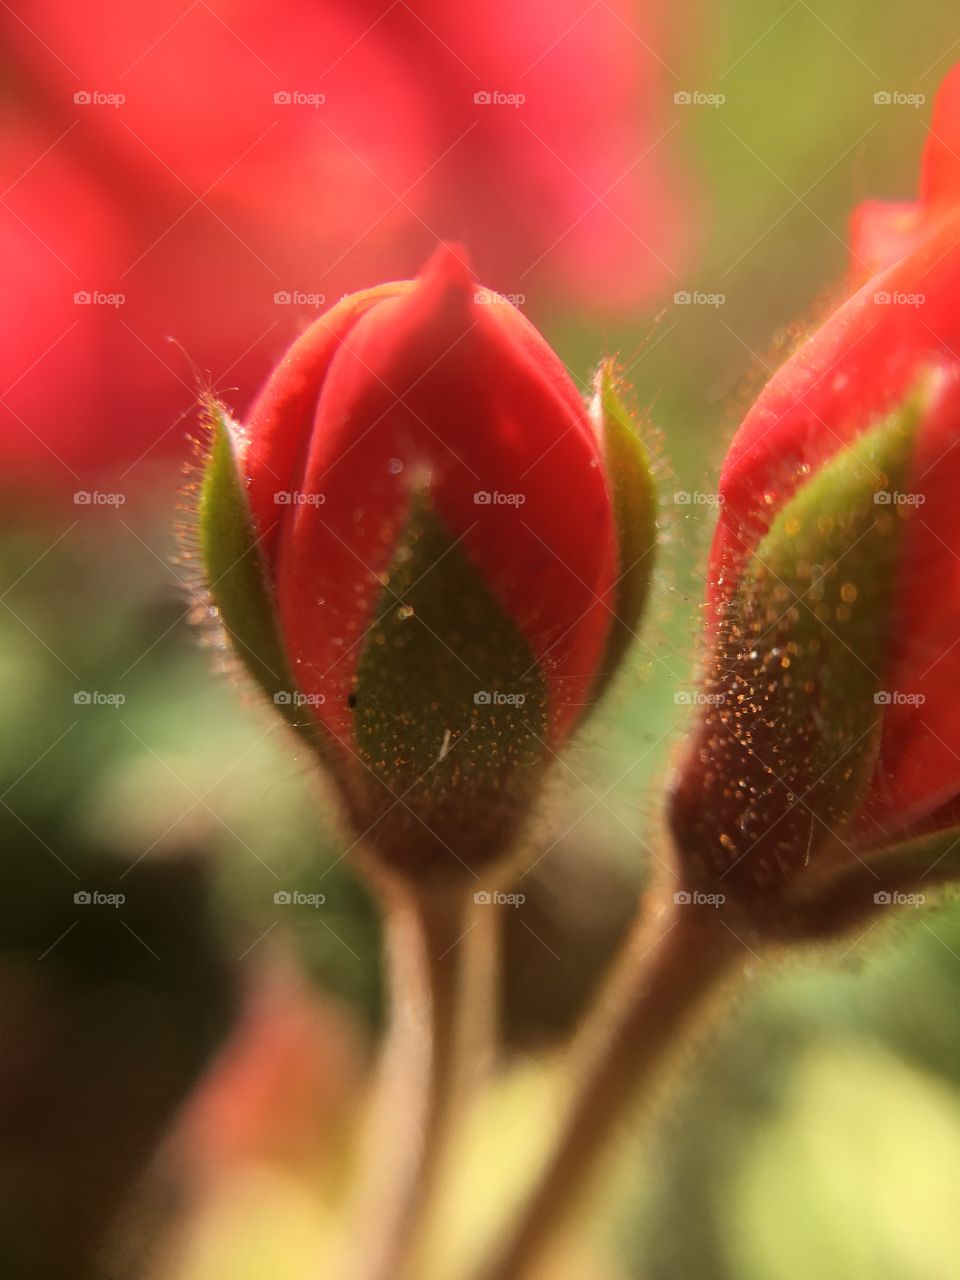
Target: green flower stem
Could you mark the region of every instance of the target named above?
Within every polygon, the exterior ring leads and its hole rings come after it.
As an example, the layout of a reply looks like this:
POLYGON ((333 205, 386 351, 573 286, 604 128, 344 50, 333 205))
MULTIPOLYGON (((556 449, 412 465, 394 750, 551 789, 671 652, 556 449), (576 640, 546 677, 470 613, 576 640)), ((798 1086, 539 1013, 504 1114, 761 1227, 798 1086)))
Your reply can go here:
POLYGON ((460 1096, 465 1022, 471 1011, 461 1003, 468 925, 461 895, 429 895, 401 889, 386 894, 386 943, 391 1009, 370 1129, 370 1142, 365 1165, 371 1176, 361 1195, 349 1245, 350 1260, 344 1271, 356 1280, 400 1280, 408 1271, 460 1096))
POLYGON ((721 911, 709 906, 677 905, 672 900, 649 911, 639 923, 610 981, 572 1048, 573 1078, 569 1102, 543 1171, 507 1243, 481 1266, 478 1280, 519 1280, 534 1273, 554 1238, 564 1226, 610 1143, 635 1115, 629 1108, 649 1103, 668 1076, 675 1055, 707 1021, 703 1016, 718 990, 751 954, 720 920, 721 911))

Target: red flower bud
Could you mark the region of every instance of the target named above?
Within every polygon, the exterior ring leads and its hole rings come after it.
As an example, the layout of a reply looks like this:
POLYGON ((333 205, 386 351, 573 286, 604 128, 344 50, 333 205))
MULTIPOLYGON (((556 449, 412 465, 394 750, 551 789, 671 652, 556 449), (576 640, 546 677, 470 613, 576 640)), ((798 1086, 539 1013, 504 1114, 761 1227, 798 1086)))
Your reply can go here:
POLYGON ((311 327, 279 363, 243 428, 218 437, 207 477, 202 535, 213 599, 249 668, 318 742, 345 793, 355 822, 396 865, 476 863, 501 851, 525 811, 536 770, 576 726, 620 656, 640 614, 653 538, 652 508, 642 450, 614 396, 609 369, 603 370, 591 413, 557 358, 518 310, 475 283, 460 251, 441 245, 416 281, 390 284, 348 297, 311 327), (254 577, 237 530, 246 520, 256 544, 254 577))
POLYGON ((942 87, 924 160, 921 200, 914 207, 865 205, 854 219, 855 278, 873 273, 771 379, 735 436, 720 477, 721 508, 708 574, 708 656, 703 715, 672 800, 674 830, 694 876, 718 878, 742 896, 789 896, 819 860, 850 865, 868 852, 960 822, 960 726, 953 693, 960 681, 960 510, 955 497, 960 479, 960 147, 960 71, 956 67, 942 87))

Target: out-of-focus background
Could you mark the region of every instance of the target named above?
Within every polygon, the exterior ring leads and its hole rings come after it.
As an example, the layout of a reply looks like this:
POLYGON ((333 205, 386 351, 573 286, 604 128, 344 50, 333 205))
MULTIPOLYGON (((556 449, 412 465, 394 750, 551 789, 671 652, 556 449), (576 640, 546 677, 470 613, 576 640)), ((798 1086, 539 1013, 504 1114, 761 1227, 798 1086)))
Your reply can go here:
MULTIPOLYGON (((335 1228, 360 1095, 380 1020, 377 922, 311 767, 267 712, 237 687, 189 615, 194 568, 176 538, 189 523, 197 394, 212 387, 240 414, 287 343, 342 293, 415 272, 439 236, 465 242, 483 283, 512 297, 556 346, 583 386, 601 354, 617 352, 659 458, 663 538, 657 598, 627 676, 566 757, 532 833, 524 906, 508 911, 504 995, 510 1072, 465 1140, 462 1181, 451 1187, 439 1249, 453 1259, 509 1196, 549 1111, 552 1083, 540 1057, 559 1046, 620 937, 651 865, 663 779, 683 725, 696 651, 700 567, 715 513, 710 498, 725 445, 751 394, 843 284, 846 217, 862 197, 910 198, 933 93, 960 47, 959 16, 941 3, 579 0, 460 5, 437 1, 155 0, 139 5, 14 0, 2 7, 0 529, 0 1273, 26 1280, 150 1277, 165 1280, 293 1280, 313 1273, 335 1228), (324 896, 322 907, 288 901, 293 893, 324 896)), ((656 1133, 628 1148, 571 1256, 571 1275, 701 1280, 952 1280, 960 1271, 960 912, 907 910, 814 964, 759 981, 715 1046, 700 1055, 656 1133)))

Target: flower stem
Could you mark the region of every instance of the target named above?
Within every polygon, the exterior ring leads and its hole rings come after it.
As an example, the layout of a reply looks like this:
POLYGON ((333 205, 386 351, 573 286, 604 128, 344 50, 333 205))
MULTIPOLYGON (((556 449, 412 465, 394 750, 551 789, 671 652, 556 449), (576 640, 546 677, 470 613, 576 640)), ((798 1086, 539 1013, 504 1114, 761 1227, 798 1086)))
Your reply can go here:
POLYGON ((353 1228, 349 1274, 357 1280, 400 1280, 409 1264, 444 1149, 458 1089, 461 1025, 459 1000, 464 960, 464 906, 460 896, 435 896, 394 889, 386 897, 386 941, 391 1007, 371 1125, 366 1165, 371 1171, 371 1180, 361 1196, 353 1228))
POLYGON ((704 1021, 699 1016, 717 988, 749 953, 719 920, 717 909, 670 903, 648 913, 637 925, 611 980, 573 1046, 573 1087, 567 1108, 542 1174, 505 1245, 482 1265, 478 1280, 520 1280, 533 1272, 558 1229, 566 1222, 608 1145, 626 1119, 625 1110, 631 1103, 648 1102, 674 1053, 704 1021))

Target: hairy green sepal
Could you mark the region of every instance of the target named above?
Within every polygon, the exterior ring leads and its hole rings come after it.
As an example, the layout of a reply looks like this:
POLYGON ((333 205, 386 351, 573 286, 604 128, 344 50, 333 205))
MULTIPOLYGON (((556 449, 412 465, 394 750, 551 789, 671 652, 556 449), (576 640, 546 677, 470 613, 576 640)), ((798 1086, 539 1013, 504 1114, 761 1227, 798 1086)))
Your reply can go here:
POLYGON ((283 645, 275 607, 237 461, 231 420, 222 406, 214 402, 207 408, 211 443, 200 492, 200 548, 204 566, 207 603, 214 607, 237 656, 252 678, 290 724, 316 749, 323 747, 321 732, 311 712, 297 705, 297 689, 283 645))
POLYGON ((528 813, 549 753, 547 681, 526 640, 457 542, 422 496, 416 500, 394 558, 359 660, 354 696, 355 739, 364 766, 357 780, 355 807, 372 843, 400 870, 410 874, 427 867, 438 877, 460 878, 491 862, 509 848, 528 813))
POLYGON ((600 698, 618 669, 630 644, 636 636, 651 585, 657 536, 656 523, 656 499, 649 455, 630 416, 618 395, 613 364, 606 360, 597 373, 596 391, 605 467, 611 494, 618 545, 618 566, 610 631, 601 667, 594 689, 594 696, 600 698))
POLYGON ((869 783, 876 757, 883 706, 879 702, 891 641, 891 617, 906 507, 883 497, 905 489, 921 406, 919 395, 833 457, 784 505, 743 572, 735 595, 727 607, 702 693, 705 709, 695 754, 673 801, 674 826, 701 879, 721 882, 740 895, 780 895, 822 848, 835 850, 869 783))

